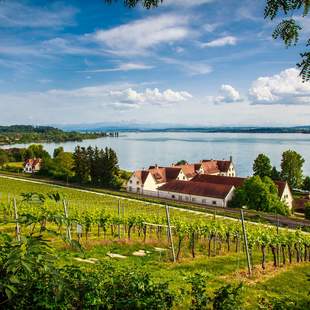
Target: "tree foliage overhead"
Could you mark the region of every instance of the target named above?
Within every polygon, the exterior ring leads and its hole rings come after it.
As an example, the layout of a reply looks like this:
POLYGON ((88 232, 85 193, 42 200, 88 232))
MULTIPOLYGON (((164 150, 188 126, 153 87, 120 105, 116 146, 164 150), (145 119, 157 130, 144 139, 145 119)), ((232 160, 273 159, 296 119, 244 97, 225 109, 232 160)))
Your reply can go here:
MULTIPOLYGON (((310 6, 310 0, 268 0, 265 9, 265 18, 269 18, 272 20, 279 16, 289 16, 289 18, 284 18, 276 27, 273 33, 273 39, 282 39, 286 46, 289 47, 298 43, 302 29, 302 28, 294 16, 298 15, 301 13, 304 18, 309 14, 310 6)), ((306 51, 300 54, 301 56, 301 61, 297 65, 300 70, 300 75, 304 81, 310 81, 310 51, 306 51)), ((310 39, 308 39, 306 43, 306 47, 310 47, 310 39)))
MULTIPOLYGON (((123 0, 125 6, 131 8, 132 8, 140 4, 144 7, 148 9, 154 8, 159 6, 163 1, 164 0, 123 0)), ((117 0, 105 0, 105 2, 110 4, 114 2, 117 2, 117 0)))

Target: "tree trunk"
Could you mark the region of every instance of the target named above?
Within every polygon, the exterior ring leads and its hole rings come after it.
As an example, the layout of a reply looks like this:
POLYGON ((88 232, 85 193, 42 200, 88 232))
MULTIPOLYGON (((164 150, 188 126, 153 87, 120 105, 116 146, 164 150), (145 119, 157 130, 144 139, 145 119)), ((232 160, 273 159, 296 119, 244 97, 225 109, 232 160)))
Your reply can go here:
POLYGON ((191 237, 191 249, 192 257, 195 258, 195 234, 196 233, 192 232, 191 237))
POLYGON ((234 239, 236 240, 235 243, 236 241, 236 245, 235 252, 238 253, 239 251, 239 236, 238 236, 234 239))
POLYGON ((208 241, 208 257, 212 256, 211 255, 211 244, 213 236, 211 234, 208 241))
POLYGON ((176 259, 179 260, 181 252, 181 249, 183 238, 182 239, 179 235, 178 246, 178 247, 176 259))
POLYGON ((227 233, 226 236, 227 250, 229 253, 230 251, 230 233, 227 233))
POLYGON ((132 226, 128 226, 128 240, 132 239, 131 238, 131 232, 132 226))
POLYGON ((300 261, 300 253, 299 248, 297 244, 294 245, 296 252, 296 258, 298 264, 300 261))
POLYGON ((274 261, 273 266, 276 267, 277 267, 277 263, 276 252, 276 247, 274 246, 270 246, 272 251, 273 257, 273 263, 274 261))
POLYGON ((285 250, 285 245, 281 245, 282 253, 282 259, 283 265, 286 265, 286 261, 285 250))
POLYGON ((290 265, 292 262, 292 250, 290 245, 288 245, 288 249, 289 261, 290 265))
POLYGON ((266 268, 266 246, 264 245, 261 246, 262 254, 262 269, 265 270, 266 268))
POLYGON ((147 227, 146 224, 143 228, 143 233, 144 237, 143 242, 145 243, 146 242, 147 232, 147 227))

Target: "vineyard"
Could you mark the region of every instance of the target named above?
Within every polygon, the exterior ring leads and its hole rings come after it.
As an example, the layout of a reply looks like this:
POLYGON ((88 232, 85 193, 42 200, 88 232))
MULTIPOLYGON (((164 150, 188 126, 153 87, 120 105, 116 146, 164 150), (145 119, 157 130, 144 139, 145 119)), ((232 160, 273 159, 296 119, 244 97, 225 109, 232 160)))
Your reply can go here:
MULTIPOLYGON (((153 261, 162 261, 166 264, 171 264, 172 253, 169 225, 171 230, 175 258, 179 264, 205 260, 213 260, 227 257, 236 261, 240 274, 247 278, 245 243, 241 221, 169 208, 170 222, 167 222, 166 210, 163 206, 117 198, 112 196, 101 195, 48 185, 38 184, 0 178, 0 232, 7 233, 18 238, 31 235, 43 235, 50 240, 54 247, 61 249, 71 248, 73 252, 79 248, 93 253, 92 249, 100 244, 110 249, 109 245, 116 244, 116 256, 125 252, 120 247, 130 247, 134 244, 141 248, 147 248, 150 256, 158 250, 160 255, 154 254, 153 261)), ((280 229, 276 227, 246 222, 247 242, 249 253, 249 264, 257 271, 263 272, 271 268, 277 269, 292 265, 296 266, 310 262, 310 234, 295 230, 280 229)), ((83 257, 90 257, 85 253, 83 257)), ((143 251, 142 256, 147 254, 143 251)))

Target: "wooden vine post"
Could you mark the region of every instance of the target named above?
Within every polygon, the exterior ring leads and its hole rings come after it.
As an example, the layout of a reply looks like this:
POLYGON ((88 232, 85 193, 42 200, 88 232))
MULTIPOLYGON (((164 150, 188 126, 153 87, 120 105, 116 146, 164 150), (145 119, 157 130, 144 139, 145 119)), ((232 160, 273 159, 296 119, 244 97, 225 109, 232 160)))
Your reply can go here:
POLYGON ((16 201, 16 199, 14 196, 13 200, 14 212, 14 216, 16 227, 15 226, 16 233, 16 237, 19 242, 21 241, 20 228, 18 221, 18 213, 16 201))
POLYGON ((121 236, 120 229, 120 199, 118 199, 118 238, 119 240, 121 236))
MULTIPOLYGON (((66 236, 71 243, 72 238, 71 237, 71 229, 69 224, 67 222, 66 236)), ((66 200, 63 200, 64 212, 65 218, 68 219, 68 213, 66 200)))
POLYGON ((172 254, 173 262, 176 262, 176 259, 174 247, 172 233, 171 227, 170 218, 169 206, 167 204, 166 207, 166 214, 168 230, 168 240, 171 248, 172 254))
POLYGON ((243 209, 240 210, 241 215, 242 227, 244 240, 245 244, 246 256, 247 259, 248 273, 250 277, 252 274, 252 268, 250 258, 249 250, 248 245, 247 234, 244 221, 244 216, 243 209))

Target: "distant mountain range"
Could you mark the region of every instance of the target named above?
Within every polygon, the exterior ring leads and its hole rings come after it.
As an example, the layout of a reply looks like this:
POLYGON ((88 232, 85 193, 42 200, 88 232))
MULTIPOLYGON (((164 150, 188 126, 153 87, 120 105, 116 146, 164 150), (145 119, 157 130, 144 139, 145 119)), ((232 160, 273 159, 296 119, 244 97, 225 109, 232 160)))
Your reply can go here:
POLYGON ((195 132, 218 133, 299 133, 310 134, 310 125, 303 126, 285 127, 258 127, 252 126, 236 127, 230 126, 208 127, 179 126, 170 127, 165 124, 156 125, 152 124, 148 125, 136 124, 81 124, 77 125, 68 125, 56 126, 66 131, 94 132, 116 132, 114 131, 123 132, 195 132))

